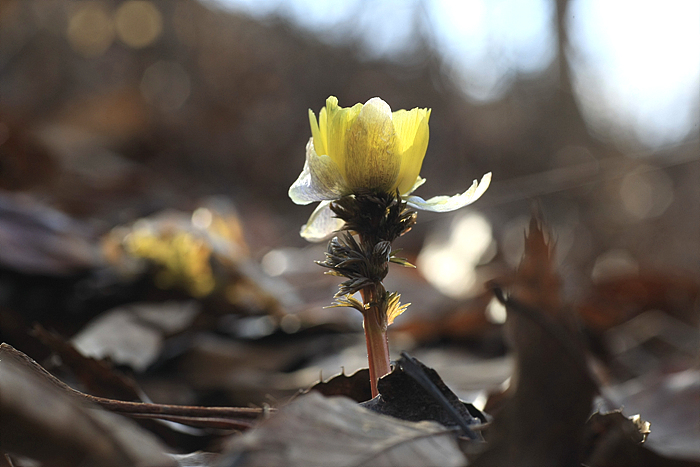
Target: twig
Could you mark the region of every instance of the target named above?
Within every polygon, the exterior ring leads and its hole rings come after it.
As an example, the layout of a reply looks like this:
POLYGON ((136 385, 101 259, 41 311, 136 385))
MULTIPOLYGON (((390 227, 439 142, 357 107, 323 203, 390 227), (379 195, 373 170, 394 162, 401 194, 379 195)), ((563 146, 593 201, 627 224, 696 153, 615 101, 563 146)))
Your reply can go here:
POLYGON ((267 410, 259 408, 186 406, 122 401, 94 396, 80 392, 67 385, 51 374, 35 361, 6 343, 1 343, 0 348, 0 357, 9 357, 49 382, 61 390, 84 401, 96 404, 104 409, 133 418, 143 418, 167 420, 196 427, 244 430, 250 428, 256 420, 262 417, 267 410))

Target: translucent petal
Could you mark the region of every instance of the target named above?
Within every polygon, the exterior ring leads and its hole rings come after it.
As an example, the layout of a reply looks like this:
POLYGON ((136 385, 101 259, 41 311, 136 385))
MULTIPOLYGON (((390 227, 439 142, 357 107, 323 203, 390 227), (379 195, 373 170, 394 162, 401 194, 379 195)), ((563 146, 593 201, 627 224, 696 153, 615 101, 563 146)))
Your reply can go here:
MULTIPOLYGON (((326 155, 327 153, 325 138, 325 134, 322 133, 315 115, 310 108, 308 112, 311 129, 314 147, 318 154, 322 155, 326 155)), ((322 111, 321 116, 323 119, 325 116, 325 112, 322 111)))
POLYGON ((396 135, 392 121, 392 114, 389 105, 379 98, 371 98, 363 107, 348 131, 345 166, 345 174, 348 184, 354 191, 367 190, 375 190, 390 191, 396 180, 400 169, 400 157, 396 135))
POLYGON ((491 180, 491 173, 487 173, 482 178, 480 182, 474 181, 471 187, 463 193, 452 196, 438 196, 431 198, 427 201, 417 196, 410 196, 406 198, 408 206, 421 210, 435 212, 450 212, 470 204, 477 200, 485 192, 489 185, 491 180))
POLYGON ((409 111, 403 109, 393 112, 392 119, 397 136, 401 144, 400 150, 403 152, 413 144, 419 125, 423 119, 427 125, 431 111, 430 109, 415 108, 409 111))
POLYGON ((319 128, 320 136, 323 142, 323 146, 324 150, 319 154, 328 154, 328 115, 327 111, 325 107, 323 107, 320 112, 319 117, 319 128))
POLYGON ((327 155, 317 156, 314 146, 314 139, 312 136, 306 146, 306 158, 303 170, 296 181, 293 183, 288 192, 289 196, 295 204, 305 205, 318 201, 337 199, 348 193, 348 191, 336 163, 327 155))
POLYGON ((430 114, 430 109, 414 109, 409 112, 403 111, 394 112, 394 123, 397 133, 397 137, 401 142, 402 148, 401 168, 394 189, 398 188, 401 194, 405 194, 409 192, 419 174, 427 149, 429 137, 429 131, 428 122, 430 114))
POLYGON ((335 217, 330 207, 330 201, 326 200, 321 202, 313 212, 305 225, 301 227, 300 235, 307 240, 313 242, 320 242, 330 237, 332 233, 341 229, 345 222, 335 217))
MULTIPOLYGON (((343 108, 338 106, 337 99, 332 96, 327 99, 325 110, 326 112, 326 136, 327 140, 326 145, 327 153, 339 167, 341 174, 345 175, 346 143, 348 130, 359 114, 362 108, 362 104, 357 104, 350 108, 343 108)), ((320 128, 323 135, 323 122, 320 128)))
POLYGON ((426 179, 419 176, 418 175, 413 185, 406 193, 402 193, 403 196, 408 195, 414 191, 419 187, 423 185, 426 181, 426 179))

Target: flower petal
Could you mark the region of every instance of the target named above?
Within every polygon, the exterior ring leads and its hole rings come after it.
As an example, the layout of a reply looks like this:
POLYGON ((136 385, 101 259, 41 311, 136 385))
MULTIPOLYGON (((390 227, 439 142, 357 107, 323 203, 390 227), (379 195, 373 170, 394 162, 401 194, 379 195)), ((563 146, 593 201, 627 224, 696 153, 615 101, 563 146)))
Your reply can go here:
POLYGON ((318 154, 325 155, 327 154, 326 143, 326 113, 324 108, 321 112, 318 122, 315 115, 311 109, 308 111, 314 147, 318 154), (321 123, 321 127, 319 129, 319 122, 321 123))
POLYGON ((403 193, 404 196, 408 195, 424 184, 427 180, 426 179, 419 176, 417 176, 413 185, 406 193, 403 193))
POLYGON ((483 176, 480 182, 474 181, 470 188, 462 194, 458 194, 451 197, 447 196, 438 196, 431 198, 427 201, 417 196, 409 196, 406 200, 408 206, 421 210, 435 212, 450 212, 470 204, 477 200, 485 192, 489 185, 491 180, 491 173, 489 172, 483 176))
POLYGON ((337 164, 327 155, 317 155, 314 146, 314 139, 312 136, 306 146, 306 158, 303 170, 296 181, 293 183, 288 192, 289 196, 295 204, 304 205, 319 201, 336 199, 341 197, 347 193, 347 189, 337 164))
POLYGON ((320 127, 320 134, 326 134, 326 146, 327 154, 338 166, 341 174, 345 177, 346 143, 348 130, 359 114, 363 106, 359 103, 350 108, 343 108, 338 105, 337 97, 331 96, 326 100, 326 106, 321 110, 320 127))
POLYGON ((429 137, 429 130, 428 123, 431 110, 416 108, 410 111, 400 110, 393 113, 393 121, 399 143, 402 156, 401 161, 401 168, 394 189, 398 188, 401 195, 410 192, 419 174, 427 149, 429 137))
POLYGON ((300 235, 307 240, 313 242, 319 242, 328 238, 332 233, 341 229, 345 222, 335 217, 330 207, 331 200, 321 202, 313 212, 305 225, 301 227, 300 235))
POLYGON ((365 103, 356 119, 349 129, 347 137, 347 148, 345 164, 345 175, 349 186, 353 191, 370 190, 390 191, 396 180, 400 169, 400 156, 396 135, 392 121, 391 109, 388 104, 379 98, 372 98, 365 103))

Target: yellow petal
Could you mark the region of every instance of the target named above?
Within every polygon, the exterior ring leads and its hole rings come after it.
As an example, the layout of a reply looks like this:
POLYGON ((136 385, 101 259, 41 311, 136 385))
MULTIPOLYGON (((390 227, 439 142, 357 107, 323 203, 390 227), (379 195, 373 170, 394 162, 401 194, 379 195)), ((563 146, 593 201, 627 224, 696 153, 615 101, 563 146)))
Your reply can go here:
POLYGON ((345 163, 345 176, 349 186, 355 191, 370 190, 389 191, 396 181, 400 168, 400 157, 396 135, 392 121, 392 114, 389 105, 379 98, 372 98, 364 105, 348 131, 347 140, 347 149, 345 163))
POLYGON ((431 110, 415 108, 410 111, 401 110, 393 113, 393 119, 394 125, 401 148, 401 168, 393 190, 398 188, 401 194, 409 193, 416 182, 419 175, 423 160, 427 150, 429 135, 428 123, 431 110))
POLYGON ((328 115, 325 107, 323 107, 320 112, 319 117, 319 124, 320 136, 323 142, 323 146, 324 150, 323 154, 328 154, 328 115))
MULTIPOLYGON (((319 127, 319 124, 313 111, 310 108, 308 112, 313 141, 313 144, 318 155, 323 155, 327 154, 325 139, 325 133, 324 135, 319 127)), ((322 109, 321 114, 321 118, 325 117, 324 109, 322 109)), ((325 125, 322 119, 322 126, 326 126, 325 125)))
POLYGON ((322 109, 321 114, 326 114, 326 118, 321 120, 321 124, 320 128, 321 134, 326 134, 326 148, 328 156, 337 164, 344 177, 345 175, 346 141, 348 130, 351 125, 355 120, 360 112, 363 104, 357 104, 350 108, 343 108, 338 105, 337 97, 331 96, 326 100, 326 106, 322 109))
POLYGON ((415 108, 409 111, 403 109, 393 112, 392 117, 393 123, 396 131, 397 137, 401 144, 401 152, 412 146, 421 120, 425 119, 425 124, 428 124, 429 116, 430 118, 431 109, 415 108))

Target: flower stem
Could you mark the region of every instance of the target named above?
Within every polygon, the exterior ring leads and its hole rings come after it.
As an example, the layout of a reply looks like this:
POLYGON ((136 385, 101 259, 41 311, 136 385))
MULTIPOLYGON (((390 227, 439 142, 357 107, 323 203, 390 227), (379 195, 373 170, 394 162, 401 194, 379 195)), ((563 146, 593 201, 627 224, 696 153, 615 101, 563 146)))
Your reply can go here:
POLYGON ((378 396, 377 382, 379 378, 390 372, 390 360, 387 333, 387 321, 386 312, 379 304, 377 285, 371 285, 361 290, 363 302, 370 305, 364 313, 364 329, 367 347, 372 397, 378 396))

